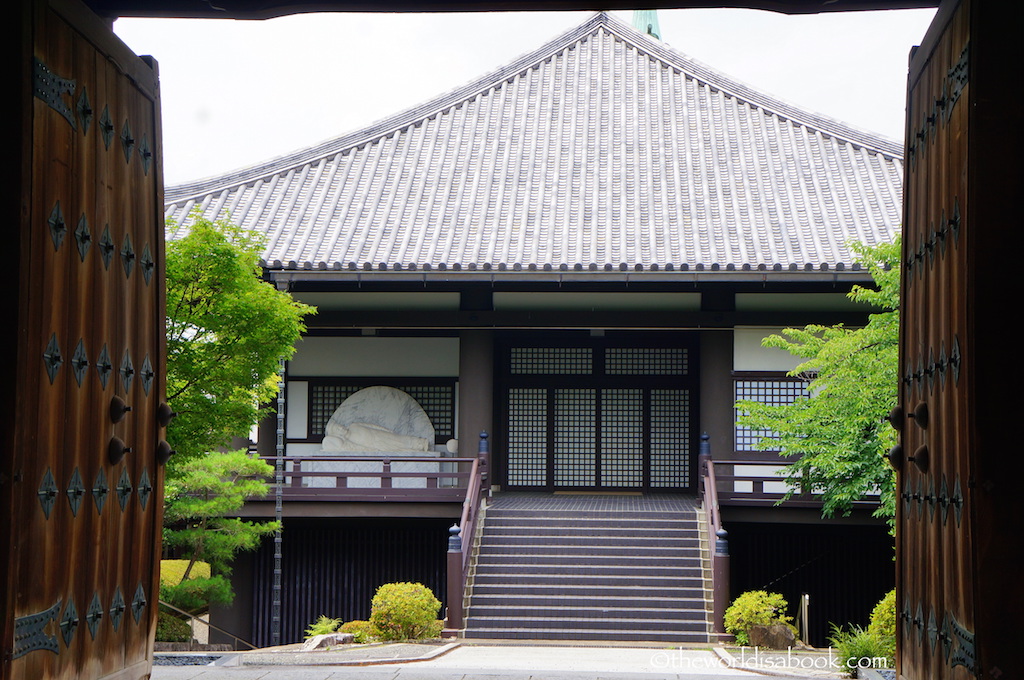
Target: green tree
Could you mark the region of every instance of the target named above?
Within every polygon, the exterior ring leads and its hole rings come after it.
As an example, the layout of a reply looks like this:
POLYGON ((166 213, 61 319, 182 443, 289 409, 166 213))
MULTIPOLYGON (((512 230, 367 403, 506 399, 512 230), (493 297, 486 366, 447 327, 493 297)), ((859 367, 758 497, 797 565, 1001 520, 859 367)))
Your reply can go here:
POLYGON ((765 339, 762 345, 785 350, 806 360, 788 374, 806 380, 809 396, 783 405, 769 405, 751 401, 738 401, 739 423, 750 428, 772 431, 774 436, 764 438, 759 445, 761 449, 776 450, 793 461, 787 470, 790 491, 786 499, 806 487, 822 495, 822 515, 849 514, 853 502, 880 490, 880 503, 874 515, 891 519, 895 515, 894 476, 884 457, 896 440, 896 433, 883 419, 897 401, 898 373, 900 239, 893 243, 873 247, 855 246, 859 262, 868 267, 876 288, 856 287, 848 294, 851 299, 884 310, 870 315, 865 327, 809 325, 802 329, 786 329, 765 339))
POLYGON ((260 418, 260 407, 276 395, 280 359, 292 356, 295 343, 305 329, 303 318, 316 310, 300 303, 262 279, 259 263, 264 244, 263 235, 240 228, 224 220, 213 222, 197 216, 185 237, 168 241, 166 257, 167 304, 167 401, 178 415, 168 428, 168 441, 178 454, 168 463, 171 470, 192 457, 228 446, 233 437, 246 436, 260 418))
POLYGON ((246 436, 261 417, 261 406, 276 396, 280 361, 293 355, 295 343, 305 329, 303 318, 316 310, 298 302, 262 279, 259 262, 264 243, 262 236, 225 221, 210 221, 196 215, 183 238, 168 239, 166 251, 167 400, 178 416, 168 426, 168 441, 177 454, 167 463, 165 489, 165 544, 184 551, 189 563, 180 582, 161 589, 165 598, 183 609, 198 610, 210 603, 229 603, 233 597, 228 579, 231 560, 238 551, 257 548, 261 537, 278 529, 277 523, 252 523, 233 517, 249 497, 266 496, 273 467, 243 451, 223 452, 233 438, 246 436), (189 578, 196 561, 210 563, 210 578, 189 578))
POLYGON ((276 522, 250 522, 231 516, 241 508, 247 498, 266 496, 268 489, 266 478, 274 475, 272 466, 243 450, 229 452, 213 452, 185 460, 167 480, 165 487, 165 515, 164 544, 182 550, 189 562, 178 583, 162 586, 161 598, 187 611, 200 611, 210 604, 231 604, 233 594, 228 577, 231 572, 231 561, 238 552, 257 548, 262 537, 276 532, 281 526, 276 522), (190 578, 193 567, 201 560, 210 564, 209 577, 190 578))

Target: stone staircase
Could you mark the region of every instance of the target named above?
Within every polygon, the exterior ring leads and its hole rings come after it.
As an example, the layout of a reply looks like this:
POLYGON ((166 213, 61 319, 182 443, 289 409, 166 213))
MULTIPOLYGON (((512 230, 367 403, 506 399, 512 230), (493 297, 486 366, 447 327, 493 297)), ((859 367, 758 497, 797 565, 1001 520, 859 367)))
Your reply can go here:
POLYGON ((468 592, 468 610, 465 635, 469 638, 683 642, 708 643, 708 621, 696 499, 682 495, 636 496, 595 495, 591 496, 507 493, 496 496, 487 509, 483 529, 478 535, 468 592))

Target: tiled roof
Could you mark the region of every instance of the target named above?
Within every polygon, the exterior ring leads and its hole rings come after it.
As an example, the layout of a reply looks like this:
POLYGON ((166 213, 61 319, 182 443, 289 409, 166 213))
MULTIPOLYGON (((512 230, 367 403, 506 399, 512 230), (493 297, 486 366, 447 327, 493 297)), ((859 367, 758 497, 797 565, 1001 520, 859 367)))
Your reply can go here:
POLYGON ((539 49, 478 80, 369 127, 273 161, 220 177, 166 189, 167 215, 182 224, 197 205, 207 217, 224 217, 268 235, 265 263, 272 269, 405 271, 502 270, 655 271, 757 269, 796 271, 848 268, 854 260, 847 243, 891 241, 901 219, 902 145, 780 101, 731 79, 602 13, 539 49))

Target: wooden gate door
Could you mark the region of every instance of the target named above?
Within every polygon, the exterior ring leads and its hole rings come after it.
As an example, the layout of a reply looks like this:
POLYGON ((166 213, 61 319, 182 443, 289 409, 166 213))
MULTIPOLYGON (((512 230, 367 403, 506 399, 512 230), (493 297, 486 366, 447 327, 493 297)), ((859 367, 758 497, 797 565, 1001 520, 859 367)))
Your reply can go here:
POLYGON ((2 675, 6 678, 142 678, 150 673, 158 596, 157 580, 162 508, 162 464, 168 452, 163 438, 164 353, 163 285, 159 107, 155 66, 136 57, 85 7, 69 0, 18 2, 23 63, 22 114, 21 196, 18 222, 7 231, 18 247, 8 253, 17 276, 8 306, 8 328, 17 339, 17 358, 9 357, 13 403, 4 415, 6 447, 2 491, 6 559, 2 675))
POLYGON ((1024 517, 1024 500, 1017 414, 1019 402, 1019 334, 1009 320, 1020 313, 1007 293, 1020 288, 1019 275, 1007 264, 1020 253, 1022 61, 1019 55, 1019 16, 1010 5, 984 0, 944 1, 921 46, 911 55, 906 160, 900 403, 905 415, 894 413, 903 446, 892 456, 898 467, 897 551, 898 677, 919 680, 1019 677, 1021 666, 1012 622, 1022 606, 1020 522, 1024 517))

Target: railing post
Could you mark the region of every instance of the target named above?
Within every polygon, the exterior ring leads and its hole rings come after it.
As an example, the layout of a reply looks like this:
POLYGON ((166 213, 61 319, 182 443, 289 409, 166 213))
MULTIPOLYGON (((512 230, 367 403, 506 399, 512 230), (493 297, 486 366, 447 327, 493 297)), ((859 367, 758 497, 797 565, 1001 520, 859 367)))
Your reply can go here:
POLYGON ((463 627, 463 599, 464 595, 463 578, 463 547, 459 524, 454 524, 449 530, 447 558, 447 617, 444 633, 448 635, 457 635, 463 627))
POLYGON ((723 635, 726 633, 724 621, 725 612, 729 604, 730 595, 729 591, 730 561, 728 543, 728 533, 724 529, 720 529, 716 532, 717 536, 715 543, 713 562, 713 599, 714 633, 723 635))
POLYGON ((706 477, 707 466, 711 463, 710 436, 705 432, 700 437, 698 461, 698 471, 701 481, 698 487, 699 499, 703 506, 707 490, 704 487, 704 481, 706 477))
POLYGON ((381 488, 392 488, 391 465, 391 460, 388 458, 383 458, 382 467, 381 488))
POLYGON ((485 431, 481 431, 479 437, 478 453, 479 463, 479 471, 481 482, 481 492, 489 494, 488 469, 487 465, 489 458, 489 434, 485 431))

